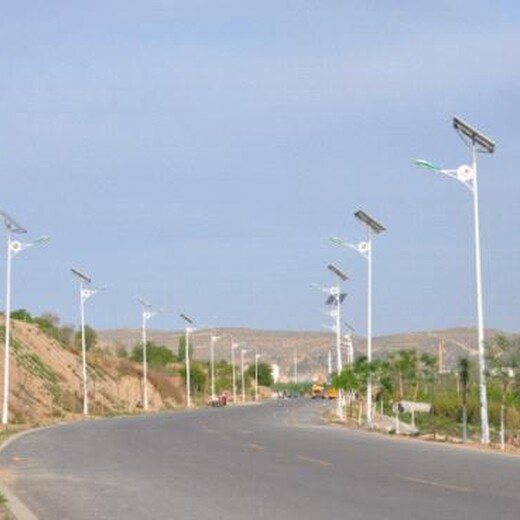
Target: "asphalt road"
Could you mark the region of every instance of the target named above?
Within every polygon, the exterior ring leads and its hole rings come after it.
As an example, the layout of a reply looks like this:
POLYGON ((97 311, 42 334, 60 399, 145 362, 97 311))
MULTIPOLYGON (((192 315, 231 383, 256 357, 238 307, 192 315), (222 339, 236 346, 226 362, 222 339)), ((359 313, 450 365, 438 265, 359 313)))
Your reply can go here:
POLYGON ((257 406, 202 410, 191 412, 78 423, 33 432, 8 445, 0 454, 1 477, 4 484, 41 520, 93 519, 266 520, 346 519, 355 520, 429 520, 433 519, 516 520, 520 519, 520 459, 424 442, 397 439, 321 424, 324 403, 302 400, 274 402, 257 406))

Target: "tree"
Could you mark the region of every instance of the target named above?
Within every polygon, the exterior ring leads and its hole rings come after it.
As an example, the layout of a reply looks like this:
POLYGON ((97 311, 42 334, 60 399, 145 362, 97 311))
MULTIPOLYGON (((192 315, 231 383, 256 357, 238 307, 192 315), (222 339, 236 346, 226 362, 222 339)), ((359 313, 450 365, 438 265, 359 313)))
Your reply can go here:
POLYGON ((232 391, 232 365, 224 360, 219 360, 215 365, 215 382, 216 392, 219 394, 225 390, 232 391))
POLYGON ((505 446, 505 419, 508 393, 514 382, 514 369, 519 357, 515 355, 512 343, 505 336, 497 336, 489 347, 487 356, 489 369, 488 372, 490 377, 497 382, 501 391, 500 422, 500 436, 502 450, 505 446))
POLYGON ((395 386, 398 390, 398 400, 402 400, 405 396, 406 390, 406 386, 409 382, 415 386, 417 383, 417 370, 418 358, 415 350, 400 350, 395 354, 391 355, 389 360, 390 362, 389 368, 393 373, 397 384, 395 386))
POLYGON ((56 339, 64 346, 69 348, 74 346, 75 338, 75 333, 73 325, 65 325, 56 330, 56 339))
MULTIPOLYGON (((201 392, 205 389, 207 381, 207 375, 203 368, 198 362, 193 362, 190 367, 190 388, 193 393, 197 392, 201 392)), ((186 367, 184 367, 182 371, 182 375, 186 382, 186 367)))
MULTIPOLYGON (((258 362, 258 382, 259 386, 265 386, 269 387, 273 385, 272 368, 270 364, 263 362, 258 362)), ((255 365, 253 364, 248 367, 247 374, 252 380, 255 380, 255 365)))
MULTIPOLYGON (((164 346, 160 346, 148 340, 146 344, 147 348, 147 361, 150 366, 155 367, 163 367, 175 361, 174 355, 170 349, 164 346)), ((140 344, 135 346, 132 350, 130 357, 132 361, 143 362, 143 351, 142 344, 140 344)))
POLYGON ((31 314, 25 309, 18 309, 16 310, 11 312, 11 318, 15 320, 18 320, 26 322, 31 323, 33 322, 33 318, 31 314))
MULTIPOLYGON (((86 350, 88 351, 96 347, 97 341, 97 335, 96 330, 89 326, 90 325, 85 325, 85 342, 86 350)), ((75 338, 77 347, 81 347, 82 336, 81 329, 76 332, 76 336, 75 338)))
POLYGON ((54 313, 50 312, 43 312, 39 317, 34 320, 42 329, 54 329, 58 328, 60 324, 60 320, 59 316, 54 313))

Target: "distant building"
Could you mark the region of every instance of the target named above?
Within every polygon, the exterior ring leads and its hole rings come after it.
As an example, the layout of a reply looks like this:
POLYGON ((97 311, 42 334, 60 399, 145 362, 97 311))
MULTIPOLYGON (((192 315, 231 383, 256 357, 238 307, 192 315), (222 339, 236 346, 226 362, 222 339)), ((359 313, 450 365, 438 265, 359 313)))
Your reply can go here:
POLYGON ((280 369, 279 365, 275 364, 271 364, 272 375, 273 383, 278 383, 280 379, 280 369))

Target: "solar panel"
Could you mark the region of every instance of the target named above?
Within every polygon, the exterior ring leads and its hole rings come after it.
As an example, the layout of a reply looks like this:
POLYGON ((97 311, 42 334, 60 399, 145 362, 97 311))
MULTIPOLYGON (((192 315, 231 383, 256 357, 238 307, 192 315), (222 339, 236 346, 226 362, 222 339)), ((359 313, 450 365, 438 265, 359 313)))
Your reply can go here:
POLYGON ((373 218, 369 216, 365 211, 359 210, 353 215, 357 218, 371 228, 374 233, 380 233, 387 229, 381 224, 373 218))
POLYGON ((349 277, 345 274, 338 268, 332 264, 330 264, 327 266, 327 270, 328 269, 341 279, 342 281, 346 281, 348 278, 349 277))
POLYGON ((5 225, 9 231, 13 232, 14 233, 25 233, 28 231, 24 228, 5 212, 1 210, 0 211, 0 217, 3 218, 5 225))
MULTIPOLYGON (((335 304, 337 300, 335 295, 331 295, 326 299, 325 304, 326 305, 331 305, 335 304)), ((340 303, 343 303, 347 295, 347 293, 341 293, 340 296, 340 303)))
POLYGON ((453 121, 453 125, 456 130, 466 136, 471 140, 473 144, 477 144, 481 149, 481 151, 489 153, 494 153, 495 147, 495 142, 489 138, 460 118, 454 116, 453 121))
POLYGON ((74 268, 70 268, 72 273, 83 281, 87 283, 91 283, 91 279, 89 276, 74 268))

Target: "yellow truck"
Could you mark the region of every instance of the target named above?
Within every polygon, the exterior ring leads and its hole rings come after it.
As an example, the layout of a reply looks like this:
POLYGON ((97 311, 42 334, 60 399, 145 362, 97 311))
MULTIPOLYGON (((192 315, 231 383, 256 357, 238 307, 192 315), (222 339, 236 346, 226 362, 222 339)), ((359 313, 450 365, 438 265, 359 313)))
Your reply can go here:
POLYGON ((331 386, 330 385, 327 389, 327 398, 330 399, 336 399, 337 397, 337 389, 331 386))

